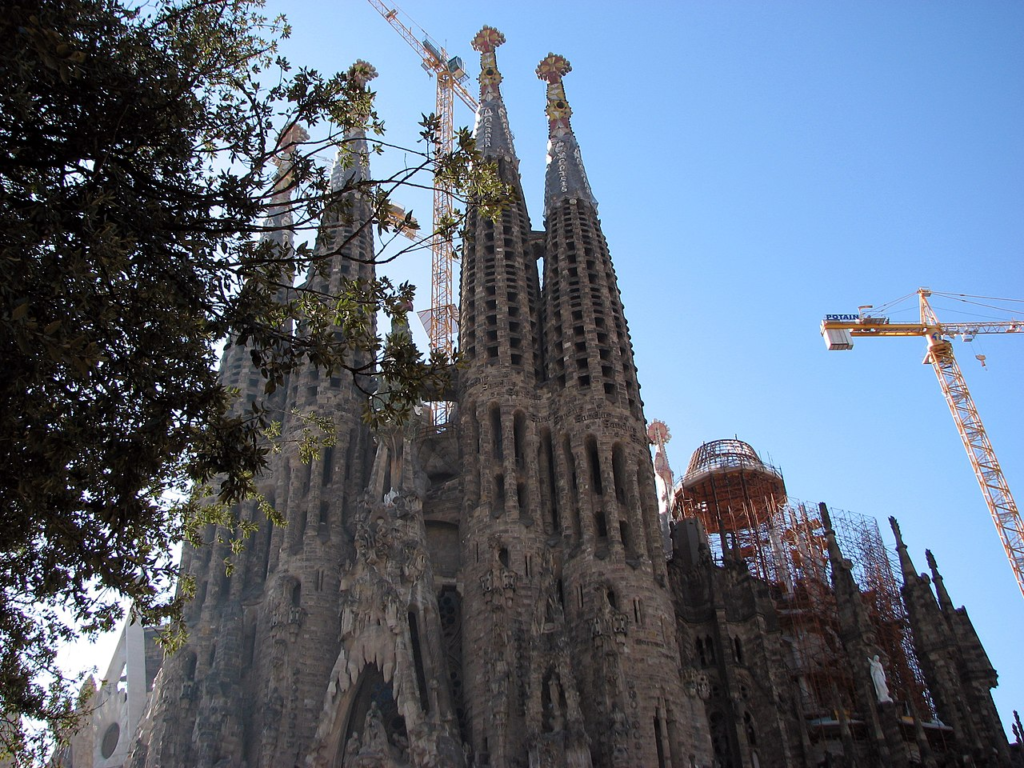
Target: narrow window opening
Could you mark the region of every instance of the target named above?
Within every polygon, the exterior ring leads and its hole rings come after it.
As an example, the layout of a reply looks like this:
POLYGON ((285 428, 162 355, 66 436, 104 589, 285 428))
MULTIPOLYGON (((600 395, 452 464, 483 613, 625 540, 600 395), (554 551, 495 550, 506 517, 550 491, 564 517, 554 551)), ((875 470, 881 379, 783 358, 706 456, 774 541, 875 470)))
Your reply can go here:
POLYGON ((514 451, 516 464, 521 470, 525 465, 525 461, 526 423, 525 414, 521 411, 517 411, 514 415, 513 427, 514 451))
POLYGON ((422 653, 420 642, 417 618, 415 611, 408 612, 408 618, 415 670, 421 708, 424 713, 429 713, 429 699, 422 653))
POLYGON ((317 533, 319 538, 323 540, 329 539, 330 531, 330 510, 329 501, 325 499, 320 501, 320 506, 317 533))
POLYGON ((310 488, 313 461, 309 461, 304 464, 304 471, 302 489, 303 497, 307 494, 310 488))
POLYGON ((644 626, 644 614, 642 600, 638 598, 633 599, 634 617, 637 626, 644 626))
POLYGON ((550 520, 553 533, 557 535, 561 530, 558 501, 557 483, 555 478, 553 448, 550 431, 545 428, 542 432, 543 456, 545 461, 548 486, 550 510, 550 520))
POLYGON ((503 459, 503 452, 502 429, 500 407, 496 404, 492 404, 490 408, 490 417, 494 460, 501 462, 503 459))
POLYGON ((303 539, 306 531, 307 519, 307 508, 305 503, 297 511, 297 515, 296 526, 291 549, 294 553, 298 551, 302 548, 303 539))
POLYGON ((591 478, 591 485, 593 492, 597 495, 603 495, 603 488, 596 440, 592 435, 588 435, 586 439, 586 452, 591 478))
POLYGON ((321 484, 326 487, 332 482, 333 470, 333 446, 328 446, 323 449, 322 458, 322 471, 321 484))
POLYGON ((503 474, 500 473, 495 476, 495 494, 496 500, 499 510, 504 508, 505 500, 505 479, 503 474))
POLYGON ((625 521, 619 521, 619 529, 620 539, 627 557, 630 558, 634 557, 635 553, 629 523, 625 521))
POLYGON ((662 733, 661 724, 658 716, 655 716, 653 720, 658 764, 658 768, 666 768, 665 755, 662 740, 662 733))
POLYGON ((626 499, 625 466, 625 458, 623 446, 617 442, 613 447, 613 475, 616 500, 621 504, 625 504, 626 499))
POLYGON ((576 541, 582 536, 579 500, 579 489, 578 480, 575 463, 569 439, 567 436, 563 443, 563 448, 564 456, 570 479, 570 500, 572 517, 573 533, 576 541))

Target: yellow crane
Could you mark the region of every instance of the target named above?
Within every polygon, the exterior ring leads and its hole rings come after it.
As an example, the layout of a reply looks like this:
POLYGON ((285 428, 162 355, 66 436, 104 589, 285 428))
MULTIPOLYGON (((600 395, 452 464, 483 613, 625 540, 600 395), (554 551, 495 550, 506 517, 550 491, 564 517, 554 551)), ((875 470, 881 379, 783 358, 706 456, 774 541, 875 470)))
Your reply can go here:
MULTIPOLYGON (((397 6, 389 8, 379 0, 367 0, 406 41, 421 58, 423 68, 436 79, 436 115, 439 120, 440 130, 437 150, 441 155, 452 152, 454 133, 453 103, 455 95, 475 113, 478 104, 463 85, 468 80, 461 57, 451 55, 420 28, 421 36, 415 33, 405 15, 397 6)), ((454 248, 450 239, 436 234, 439 223, 449 219, 455 206, 451 186, 442 179, 434 179, 433 220, 431 304, 429 311, 419 313, 426 327, 431 349, 443 351, 450 357, 453 352, 457 322, 457 308, 453 300, 453 274, 454 248)), ((435 426, 447 423, 448 404, 437 403, 432 411, 435 426)))
POLYGON ((1024 523, 1018 510, 966 383, 954 356, 950 337, 960 336, 968 340, 979 334, 1024 332, 1024 323, 1015 320, 1007 321, 940 323, 928 300, 933 293, 925 287, 917 291, 920 308, 920 323, 896 323, 883 316, 869 314, 870 306, 860 307, 857 314, 826 315, 820 327, 828 350, 852 350, 854 337, 898 337, 919 336, 927 339, 928 349, 923 362, 933 367, 967 453, 1020 589, 1024 595, 1024 523))

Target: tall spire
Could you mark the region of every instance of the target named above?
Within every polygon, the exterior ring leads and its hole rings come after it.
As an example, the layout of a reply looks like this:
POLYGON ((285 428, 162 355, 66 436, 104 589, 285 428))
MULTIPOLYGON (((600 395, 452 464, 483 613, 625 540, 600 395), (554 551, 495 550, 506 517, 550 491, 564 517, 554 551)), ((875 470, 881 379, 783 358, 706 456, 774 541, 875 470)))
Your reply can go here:
MULTIPOLYGON (((331 175, 331 190, 336 191, 356 182, 367 180, 369 175, 368 150, 365 137, 365 123, 369 115, 358 115, 354 125, 345 130, 344 138, 339 146, 331 175)), ((348 76, 354 83, 363 88, 378 74, 375 68, 366 61, 360 59, 355 61, 348 71, 348 76)))
POLYGON ((285 303, 294 277, 294 269, 291 260, 294 235, 292 229, 294 224, 292 196, 296 185, 294 174, 294 159, 299 147, 309 139, 309 133, 303 126, 296 122, 287 127, 280 137, 275 157, 273 161, 277 167, 273 187, 271 202, 264 223, 264 231, 261 235, 261 241, 275 244, 277 248, 273 256, 281 259, 282 267, 280 285, 276 293, 276 300, 280 303, 285 303))
POLYGON ((549 121, 549 137, 545 191, 545 217, 554 204, 568 198, 585 200, 596 207, 597 203, 591 190, 582 161, 580 149, 570 123, 572 112, 565 95, 562 78, 572 70, 569 60, 550 52, 540 63, 536 71, 538 78, 547 82, 547 104, 546 111, 549 121))
MULTIPOLYGON (((272 207, 267 220, 271 220, 282 214, 281 207, 287 207, 290 200, 294 182, 293 175, 293 156, 297 148, 309 139, 309 134, 303 126, 296 122, 290 125, 281 135, 278 142, 278 148, 273 162, 278 168, 274 181, 272 197, 272 207)), ((290 211, 287 211, 288 216, 290 224, 290 211)))
POLYGON ((895 517, 888 518, 897 543, 897 550, 900 562, 904 585, 908 584, 917 577, 917 573, 901 534, 901 530, 895 517))
POLYGON ((932 578, 938 600, 940 607, 947 615, 951 615, 955 612, 955 608, 951 599, 944 585, 943 578, 939 572, 935 558, 930 550, 925 550, 926 559, 932 574, 932 578))
POLYGON ((476 121, 474 131, 478 149, 484 157, 491 159, 501 158, 517 164, 512 135, 508 121, 507 112, 500 91, 502 76, 497 68, 495 50, 506 41, 504 35, 495 28, 484 26, 473 39, 471 46, 481 54, 480 101, 476 114, 476 121))

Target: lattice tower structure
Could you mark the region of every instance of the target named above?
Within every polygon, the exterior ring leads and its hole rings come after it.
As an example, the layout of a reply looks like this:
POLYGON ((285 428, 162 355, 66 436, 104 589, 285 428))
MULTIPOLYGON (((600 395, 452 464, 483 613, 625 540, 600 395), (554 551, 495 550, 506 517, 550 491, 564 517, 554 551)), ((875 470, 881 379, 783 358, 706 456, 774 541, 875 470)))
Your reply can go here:
MULTIPOLYGON (((475 112, 479 105, 463 85, 468 79, 459 56, 452 56, 420 28, 420 36, 413 31, 411 20, 396 6, 389 8, 379 0, 369 0, 370 5, 397 31, 421 58, 423 68, 434 76, 436 83, 436 101, 437 133, 434 140, 435 156, 442 158, 452 153, 454 145, 454 96, 475 112)), ((451 183, 442 176, 437 176, 434 183, 433 214, 431 305, 429 310, 419 314, 425 323, 431 349, 442 352, 449 357, 453 354, 458 322, 458 310, 453 301, 453 265, 456 253, 450 233, 440 231, 451 221, 454 209, 454 193, 451 183)), ((439 400, 430 406, 433 425, 442 426, 449 422, 451 403, 439 400)))

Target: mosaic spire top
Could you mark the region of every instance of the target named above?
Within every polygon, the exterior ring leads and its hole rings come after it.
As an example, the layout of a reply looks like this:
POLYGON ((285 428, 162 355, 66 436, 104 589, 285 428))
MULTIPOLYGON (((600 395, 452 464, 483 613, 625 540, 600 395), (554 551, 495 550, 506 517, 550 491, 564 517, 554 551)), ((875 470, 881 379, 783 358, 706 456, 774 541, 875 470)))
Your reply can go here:
POLYGON ((503 78, 497 67, 495 50, 506 41, 501 31, 485 25, 472 40, 472 47, 481 54, 480 101, 477 111, 474 133, 477 143, 477 147, 484 157, 493 158, 501 157, 517 164, 511 131, 508 122, 507 114, 500 92, 500 84, 503 78))
POLYGON ((572 111, 566 98, 562 80, 572 69, 568 60, 562 56, 550 53, 539 64, 536 71, 537 77, 547 83, 547 101, 546 112, 549 122, 549 136, 545 190, 545 213, 555 204, 567 198, 577 200, 582 198, 596 207, 597 204, 590 187, 582 161, 580 150, 570 123, 572 111))
MULTIPOLYGON (((339 146, 331 175, 331 190, 338 190, 349 184, 367 179, 369 172, 368 149, 365 138, 365 131, 361 124, 345 130, 344 139, 339 146)), ((371 64, 361 59, 355 61, 348 71, 348 77, 360 87, 365 88, 370 81, 377 77, 377 71, 371 64)))
POLYGON ((283 206, 290 200, 293 186, 293 155, 298 148, 311 137, 302 125, 294 123, 283 132, 278 141, 278 146, 273 161, 278 169, 275 178, 272 199, 273 206, 283 206))

